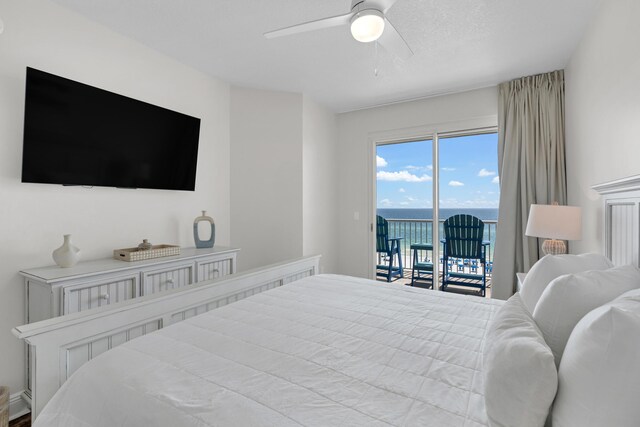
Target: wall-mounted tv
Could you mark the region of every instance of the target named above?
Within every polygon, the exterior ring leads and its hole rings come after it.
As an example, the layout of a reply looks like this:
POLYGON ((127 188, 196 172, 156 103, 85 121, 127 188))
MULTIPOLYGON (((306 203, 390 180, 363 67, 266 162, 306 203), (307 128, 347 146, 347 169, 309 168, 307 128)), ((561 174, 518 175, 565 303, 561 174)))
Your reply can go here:
POLYGON ((195 185, 200 119, 61 77, 31 68, 27 68, 22 175, 22 182, 70 185, 140 188, 194 191, 195 185))

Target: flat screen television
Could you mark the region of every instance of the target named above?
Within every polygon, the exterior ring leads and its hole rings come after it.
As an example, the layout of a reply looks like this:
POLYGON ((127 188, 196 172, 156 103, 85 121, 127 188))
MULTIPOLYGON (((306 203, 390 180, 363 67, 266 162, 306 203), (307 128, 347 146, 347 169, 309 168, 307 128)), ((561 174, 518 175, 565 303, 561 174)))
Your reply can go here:
POLYGON ((194 191, 195 185, 200 123, 200 119, 31 68, 27 68, 22 174, 22 182, 70 185, 140 188, 194 191))

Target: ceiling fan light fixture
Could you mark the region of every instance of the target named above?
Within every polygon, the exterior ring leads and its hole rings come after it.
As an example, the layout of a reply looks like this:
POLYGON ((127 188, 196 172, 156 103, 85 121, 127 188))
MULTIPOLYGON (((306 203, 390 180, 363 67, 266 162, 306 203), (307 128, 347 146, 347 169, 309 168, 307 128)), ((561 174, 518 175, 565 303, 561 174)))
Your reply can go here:
POLYGON ((354 14, 351 20, 351 32, 354 39, 360 42, 372 42, 378 39, 383 33, 385 25, 385 21, 382 12, 374 9, 367 9, 354 14))

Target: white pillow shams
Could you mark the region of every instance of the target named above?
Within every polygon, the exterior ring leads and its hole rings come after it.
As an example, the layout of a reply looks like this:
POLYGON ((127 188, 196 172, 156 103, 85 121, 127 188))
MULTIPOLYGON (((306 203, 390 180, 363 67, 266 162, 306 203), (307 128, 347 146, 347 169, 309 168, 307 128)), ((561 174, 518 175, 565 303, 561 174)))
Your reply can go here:
POLYGON ((605 270, 613 267, 613 264, 605 256, 598 254, 588 254, 574 255, 567 254, 563 255, 547 255, 534 264, 526 276, 520 291, 525 306, 533 313, 536 305, 544 290, 552 280, 562 275, 576 273, 591 270, 605 270))
POLYGON ((554 354, 556 365, 559 364, 567 342, 576 324, 590 311, 613 300, 626 292, 640 287, 640 271, 633 266, 629 265, 605 270, 589 271, 561 276, 553 280, 545 289, 535 307, 533 317, 545 340, 554 354))
POLYGON ((576 326, 567 344, 559 369, 559 388, 552 415, 553 427, 598 427, 605 426, 628 427, 640 425, 640 405, 637 400, 640 395, 640 290, 633 290, 615 300, 588 313, 576 326))
POLYGON ((557 390, 557 372, 552 352, 544 340, 531 315, 524 305, 520 296, 517 292, 502 307, 495 317, 488 329, 483 358, 484 367, 485 405, 490 426, 495 427, 517 426, 522 427, 540 427, 544 425, 557 390))

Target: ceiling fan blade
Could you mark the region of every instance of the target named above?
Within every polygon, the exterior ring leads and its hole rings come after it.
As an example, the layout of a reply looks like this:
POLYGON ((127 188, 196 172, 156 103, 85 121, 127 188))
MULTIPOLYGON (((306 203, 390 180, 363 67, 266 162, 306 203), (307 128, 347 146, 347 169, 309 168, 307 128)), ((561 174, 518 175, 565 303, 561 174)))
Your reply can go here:
POLYGON ((405 40, 385 16, 385 26, 384 31, 378 41, 381 45, 391 53, 403 59, 409 59, 413 54, 413 52, 405 40))
POLYGON ((269 39, 279 37, 300 33, 348 24, 352 16, 352 12, 347 14, 330 17, 295 25, 276 30, 271 31, 264 33, 264 36, 269 39))
POLYGON ((385 13, 395 4, 397 0, 365 0, 365 4, 367 9, 369 8, 373 8, 385 13))

